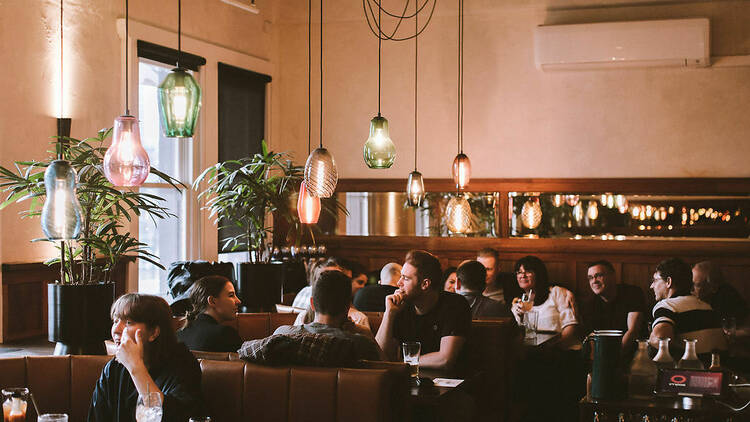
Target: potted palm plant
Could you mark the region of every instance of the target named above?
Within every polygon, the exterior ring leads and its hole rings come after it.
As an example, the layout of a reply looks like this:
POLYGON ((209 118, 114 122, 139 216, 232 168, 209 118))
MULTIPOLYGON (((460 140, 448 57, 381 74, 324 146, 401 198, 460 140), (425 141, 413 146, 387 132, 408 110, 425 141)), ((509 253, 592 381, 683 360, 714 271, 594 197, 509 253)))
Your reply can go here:
MULTIPOLYGON (((301 182, 303 168, 292 163, 287 153, 277 153, 269 150, 264 140, 261 152, 250 157, 218 163, 204 170, 193 183, 193 188, 200 191, 198 198, 204 201, 203 209, 207 209, 219 228, 235 228, 234 233, 221 239, 223 251, 247 250, 247 262, 239 264, 237 272, 238 289, 246 311, 271 311, 270 306, 278 301, 280 294, 281 267, 269 262, 271 245, 267 241, 274 228, 266 219, 270 215, 287 223, 291 231, 301 234, 305 230, 313 231, 312 227, 301 224, 293 204, 292 198, 301 182)), ((336 200, 323 202, 322 211, 335 217, 338 210, 347 211, 336 200)))
MULTIPOLYGON (((35 217, 41 214, 45 195, 44 172, 60 152, 77 172, 77 197, 81 206, 81 236, 75 241, 55 242, 59 255, 46 261, 48 265, 60 264, 60 279, 48 284, 48 326, 49 340, 57 343, 55 354, 105 354, 104 342, 109 336, 110 326, 109 311, 114 295, 113 273, 125 259, 140 259, 162 268, 157 257, 148 251, 147 246, 132 235, 123 224, 136 216, 146 216, 156 221, 173 215, 163 206, 164 198, 130 189, 117 189, 106 179, 102 167, 105 150, 104 142, 112 133, 112 128, 99 131, 97 136, 81 140, 60 136, 55 149, 47 160, 17 161, 13 170, 0 166, 0 190, 5 196, 0 209, 17 202, 26 202, 30 207, 20 213, 22 217, 35 217)), ((178 181, 152 167, 150 172, 177 189, 178 181)), ((32 241, 49 241, 45 238, 32 241)))

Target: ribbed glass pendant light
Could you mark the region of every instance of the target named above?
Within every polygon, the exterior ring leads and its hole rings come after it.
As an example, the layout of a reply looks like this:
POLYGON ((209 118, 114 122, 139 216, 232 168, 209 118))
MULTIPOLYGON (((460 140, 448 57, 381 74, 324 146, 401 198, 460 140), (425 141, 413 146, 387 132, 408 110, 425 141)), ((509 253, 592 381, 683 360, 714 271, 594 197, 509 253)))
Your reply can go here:
POLYGON ((324 198, 331 197, 335 190, 338 179, 337 171, 334 159, 332 155, 327 149, 323 148, 322 137, 323 139, 323 29, 323 0, 321 0, 320 9, 320 92, 320 145, 308 156, 304 170, 304 182, 310 194, 319 198, 324 198))
POLYGON ((471 227, 471 222, 472 216, 470 204, 463 195, 459 193, 454 197, 452 197, 446 207, 446 224, 450 232, 458 234, 464 234, 469 232, 471 227))
POLYGON ((158 90, 159 98, 159 110, 165 135, 169 137, 187 138, 193 136, 201 105, 201 91, 200 87, 191 74, 184 69, 180 67, 181 51, 181 0, 178 0, 178 52, 176 66, 165 78, 159 86, 158 90))
POLYGON ((522 208, 521 215, 521 219, 523 226, 529 229, 536 229, 540 224, 542 220, 542 211, 538 196, 533 198, 529 198, 524 204, 522 208))
POLYGON ((419 32, 418 25, 418 12, 419 2, 415 2, 415 43, 415 71, 414 75, 415 79, 414 84, 415 88, 414 101, 414 108, 415 118, 414 127, 415 131, 414 138, 414 171, 411 172, 408 177, 406 192, 407 196, 407 205, 414 207, 420 207, 425 196, 425 189, 422 174, 417 170, 418 148, 418 83, 418 36, 419 32))
MULTIPOLYGON (((58 159, 51 162, 44 174, 44 182, 46 193, 45 201, 41 215, 41 224, 44 235, 48 240, 61 241, 76 239, 80 236, 81 229, 82 211, 76 195, 76 187, 77 175, 70 162, 63 159, 63 140, 58 133, 58 159)), ((63 1, 61 0, 60 7, 60 108, 60 119, 63 115, 63 82, 64 78, 63 67, 63 1)))
POLYGON ((395 161, 396 153, 395 146, 390 138, 388 121, 381 114, 381 55, 382 35, 381 24, 382 8, 379 4, 378 11, 378 114, 370 122, 369 136, 364 146, 363 153, 365 162, 369 168, 376 169, 386 169, 391 167, 395 161))
MULTIPOLYGON (((302 224, 314 224, 318 222, 321 209, 321 203, 320 198, 310 194, 304 180, 301 181, 298 195, 297 210, 299 219, 302 224)), ((311 146, 311 14, 312 0, 308 0, 308 154, 310 154, 311 146)))
POLYGON ((461 190, 466 188, 469 183, 471 175, 471 164, 468 156, 464 154, 463 149, 463 0, 459 0, 459 32, 458 43, 459 47, 458 52, 458 143, 458 153, 453 162, 452 169, 452 176, 456 185, 457 189, 461 190))
POLYGON ((128 55, 129 33, 128 29, 129 23, 128 0, 125 0, 126 17, 125 22, 125 89, 126 99, 125 114, 115 118, 112 144, 106 152, 103 162, 103 170, 107 178, 113 185, 130 187, 139 186, 145 182, 150 170, 150 163, 149 158, 141 143, 139 127, 137 119, 130 114, 129 107, 128 55))

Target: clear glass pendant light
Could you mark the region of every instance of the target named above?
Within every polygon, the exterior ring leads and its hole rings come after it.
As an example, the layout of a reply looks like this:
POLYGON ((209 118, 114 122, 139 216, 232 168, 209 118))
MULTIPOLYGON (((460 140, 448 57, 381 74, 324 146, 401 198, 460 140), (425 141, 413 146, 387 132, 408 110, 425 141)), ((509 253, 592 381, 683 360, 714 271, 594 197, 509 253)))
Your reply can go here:
POLYGON ((322 137, 323 139, 323 4, 321 1, 320 10, 320 19, 321 23, 320 36, 320 142, 320 146, 313 151, 307 158, 304 170, 304 182, 310 194, 320 198, 332 197, 338 180, 338 176, 335 161, 332 155, 327 149, 323 148, 322 137))
POLYGON ((418 148, 418 88, 418 2, 415 2, 415 9, 417 9, 415 15, 415 74, 414 72, 415 80, 414 106, 415 120, 414 125, 415 129, 414 140, 414 170, 408 176, 406 192, 407 196, 407 205, 414 207, 420 207, 425 197, 425 189, 422 174, 417 170, 418 148))
POLYGON ((471 164, 468 156, 464 154, 463 149, 464 142, 463 141, 463 0, 459 0, 459 17, 458 66, 458 76, 459 74, 458 88, 458 153, 453 162, 452 169, 452 175, 455 183, 458 190, 464 190, 469 183, 471 175, 471 164))
POLYGON ((112 142, 104 157, 103 168, 106 177, 113 185, 129 187, 139 186, 145 182, 150 170, 150 160, 141 143, 139 126, 136 118, 129 113, 129 88, 128 73, 129 13, 128 0, 125 0, 126 16, 125 22, 126 26, 125 37, 125 68, 126 102, 124 115, 115 118, 112 142))
POLYGON ((378 11, 378 26, 379 30, 378 37, 378 114, 370 122, 369 136, 364 146, 363 151, 364 160, 368 167, 374 169, 386 169, 391 167, 395 161, 396 153, 396 149, 390 137, 388 121, 381 114, 380 108, 381 80, 381 46, 382 42, 381 21, 381 9, 379 6, 378 11))
MULTIPOLYGON (((298 196, 297 207, 298 216, 302 224, 314 224, 318 222, 321 209, 321 203, 320 198, 310 194, 303 179, 300 185, 298 196)), ((308 3, 308 154, 310 153, 311 145, 311 5, 311 0, 308 3)))
POLYGON ((408 177, 406 195, 407 193, 407 201, 408 205, 414 207, 420 207, 425 196, 425 190, 423 178, 421 173, 415 170, 416 171, 411 172, 408 177))
POLYGON ((452 175, 454 182, 459 190, 465 189, 469 182, 471 175, 471 165, 468 156, 460 152, 454 159, 452 167, 452 175))
POLYGON ((464 234, 469 232, 471 227, 471 221, 472 215, 471 208, 469 203, 462 194, 460 194, 450 199, 450 200, 446 207, 446 224, 450 232, 458 234, 464 234))
POLYGON ((177 67, 168 74, 158 88, 159 100, 159 111, 166 137, 192 137, 201 107, 201 88, 190 73, 180 67, 181 51, 181 0, 178 0, 178 46, 177 67))
POLYGON ((77 176, 75 170, 67 160, 54 160, 45 171, 44 178, 46 193, 46 198, 41 215, 42 229, 47 239, 56 241, 76 239, 80 236, 82 212, 76 193, 76 184, 77 176))

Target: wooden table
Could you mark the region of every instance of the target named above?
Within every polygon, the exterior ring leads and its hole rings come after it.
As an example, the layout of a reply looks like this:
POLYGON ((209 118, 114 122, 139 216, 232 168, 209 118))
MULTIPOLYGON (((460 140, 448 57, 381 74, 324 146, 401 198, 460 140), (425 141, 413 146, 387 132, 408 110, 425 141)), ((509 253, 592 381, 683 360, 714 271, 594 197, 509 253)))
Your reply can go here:
POLYGON ((551 332, 538 332, 535 337, 531 338, 524 337, 523 341, 523 345, 527 347, 549 347, 554 345, 560 341, 561 337, 561 333, 551 332))
POLYGON ((435 421, 440 419, 439 408, 441 404, 454 403, 459 406, 471 400, 469 392, 472 387, 473 383, 479 382, 484 373, 477 372, 467 376, 463 376, 459 377, 454 374, 448 373, 443 371, 420 369, 419 377, 431 380, 435 378, 457 378, 465 380, 456 387, 440 387, 425 383, 419 386, 413 385, 410 388, 410 403, 412 411, 412 420, 419 421, 435 421))

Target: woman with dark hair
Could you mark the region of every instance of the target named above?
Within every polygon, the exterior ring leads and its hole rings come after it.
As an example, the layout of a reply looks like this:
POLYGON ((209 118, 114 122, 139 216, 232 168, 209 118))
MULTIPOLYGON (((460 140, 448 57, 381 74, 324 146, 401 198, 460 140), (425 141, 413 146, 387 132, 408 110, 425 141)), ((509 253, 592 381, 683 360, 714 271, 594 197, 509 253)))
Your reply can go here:
POLYGON ((88 416, 88 422, 122 422, 134 420, 138 396, 156 392, 161 396, 163 405, 162 422, 185 422, 189 417, 205 414, 201 392, 201 373, 199 364, 190 352, 177 341, 173 327, 171 311, 166 301, 162 297, 130 293, 119 297, 111 309, 112 327, 111 332, 113 340, 117 347, 115 357, 106 364, 95 387, 88 416))
POLYGON ((190 288, 189 293, 192 308, 186 316, 186 324, 177 334, 178 339, 182 342, 191 350, 215 352, 235 352, 242 346, 242 341, 236 329, 222 323, 235 319, 241 301, 237 298, 233 284, 230 280, 222 276, 205 276, 195 282, 190 288))
POLYGON ((456 293, 455 285, 457 277, 456 273, 457 269, 456 267, 448 267, 443 273, 443 290, 451 292, 456 293))
POLYGON ((534 256, 527 256, 518 260, 515 264, 517 283, 514 287, 515 293, 511 309, 517 321, 521 323, 522 315, 529 310, 525 310, 521 298, 522 293, 528 294, 533 302, 532 310, 538 313, 537 325, 538 330, 562 333, 560 346, 564 348, 575 348, 580 347, 576 331, 579 323, 576 315, 574 295, 568 289, 550 284, 546 266, 540 259, 534 256))

